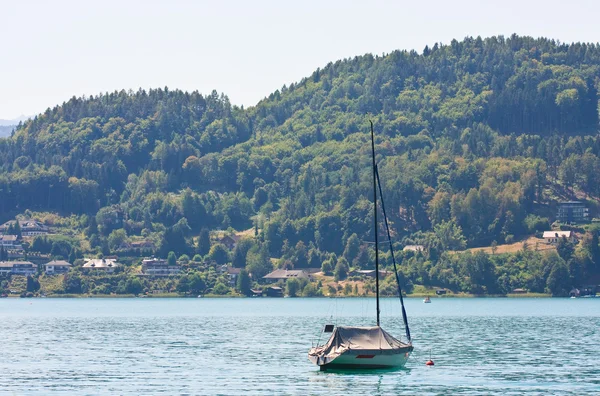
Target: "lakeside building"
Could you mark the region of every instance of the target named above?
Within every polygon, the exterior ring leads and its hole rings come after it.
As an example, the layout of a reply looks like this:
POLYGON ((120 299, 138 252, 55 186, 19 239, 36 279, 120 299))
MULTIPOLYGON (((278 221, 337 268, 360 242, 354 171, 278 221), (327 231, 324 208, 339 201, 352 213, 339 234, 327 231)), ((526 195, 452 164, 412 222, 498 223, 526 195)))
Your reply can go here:
POLYGON ((44 265, 46 274, 50 275, 59 274, 63 274, 69 271, 72 266, 73 265, 68 262, 63 260, 52 260, 44 265))
MULTIPOLYGON (((18 224, 21 231, 21 235, 26 236, 31 236, 44 235, 48 234, 49 230, 47 226, 36 220, 19 220, 18 224)), ((11 220, 6 222, 0 226, 0 233, 5 233, 12 224, 13 228, 17 222, 15 220, 11 220)))
POLYGON ((302 278, 309 279, 310 277, 309 272, 305 270, 294 270, 278 269, 264 276, 263 279, 268 280, 266 281, 276 282, 280 280, 284 281, 288 279, 297 278, 302 278))
POLYGON ((0 262, 0 275, 9 275, 9 274, 26 276, 35 274, 37 271, 37 266, 31 262, 27 261, 8 261, 6 262, 0 262))
POLYGON ((284 288, 272 286, 274 287, 267 287, 264 291, 263 289, 262 295, 266 295, 268 297, 283 297, 284 293, 283 294, 283 289, 284 288))
POLYGON ((145 258, 142 262, 142 273, 146 275, 155 276, 168 276, 180 274, 181 268, 179 265, 169 265, 166 259, 154 258, 145 258))
POLYGON ((576 243, 577 239, 573 231, 545 231, 543 234, 543 238, 547 244, 557 244, 564 236, 570 243, 576 243))
POLYGON ((121 265, 115 261, 117 260, 110 258, 104 258, 102 259, 86 259, 86 261, 82 268, 88 271, 93 270, 97 270, 104 271, 108 273, 113 273, 116 268, 121 265))
POLYGON ((557 218, 561 223, 583 223, 589 221, 589 210, 584 202, 578 201, 567 201, 558 203, 558 207, 557 218))
POLYGON ((229 265, 223 264, 225 265, 219 266, 217 268, 218 272, 222 274, 227 273, 228 277, 228 281, 229 285, 233 287, 236 285, 238 277, 241 271, 241 268, 236 268, 229 265))

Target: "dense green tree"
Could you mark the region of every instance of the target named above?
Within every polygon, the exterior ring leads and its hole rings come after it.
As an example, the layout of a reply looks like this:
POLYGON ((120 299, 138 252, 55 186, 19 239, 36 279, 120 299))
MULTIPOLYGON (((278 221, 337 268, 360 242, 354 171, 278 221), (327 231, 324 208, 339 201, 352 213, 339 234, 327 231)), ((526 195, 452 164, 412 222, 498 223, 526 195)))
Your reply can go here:
POLYGON ((569 272, 567 266, 563 263, 556 263, 552 268, 548 276, 547 283, 547 288, 550 293, 554 296, 568 296, 570 289, 570 279, 569 272))
POLYGON ((450 222, 443 221, 434 227, 435 235, 439 243, 442 250, 461 250, 465 248, 466 244, 461 228, 454 223, 450 222))
POLYGON ((360 250, 360 241, 356 233, 353 233, 348 239, 343 253, 343 257, 350 263, 357 257, 360 250))
POLYGON ((340 257, 337 261, 334 272, 334 279, 337 281, 343 280, 347 278, 349 270, 348 264, 347 260, 343 257, 340 257))
POLYGON ((250 295, 251 293, 251 281, 248 273, 245 269, 241 269, 239 274, 237 278, 236 287, 239 292, 245 295, 250 295))
POLYGON ((197 272, 194 272, 194 273, 188 276, 188 280, 189 290, 194 294, 199 294, 203 293, 206 288, 206 284, 204 280, 201 275, 197 272))
POLYGON ((292 297, 296 297, 300 289, 300 283, 298 279, 292 278, 286 280, 286 292, 288 296, 292 297))
POLYGON ((77 294, 82 293, 83 290, 82 285, 82 281, 81 276, 72 273, 68 273, 63 276, 63 288, 65 293, 70 293, 77 294))
POLYGON ((246 265, 246 257, 248 252, 254 245, 253 239, 245 238, 239 241, 236 245, 233 251, 232 256, 232 263, 233 267, 240 268, 244 268, 246 265))
POLYGON ((177 283, 176 290, 180 293, 186 293, 190 291, 190 283, 189 278, 186 274, 179 279, 177 283))
POLYGON ((566 261, 568 261, 572 256, 574 252, 574 248, 573 243, 568 240, 565 236, 562 236, 559 240, 557 246, 557 252, 562 259, 566 261))
POLYGON ((40 283, 37 279, 30 275, 28 275, 26 279, 27 283, 26 284, 26 288, 27 292, 34 292, 38 291, 40 287, 40 283))
POLYGON ((170 251, 167 256, 167 263, 169 266, 173 266, 177 265, 177 259, 176 254, 172 251, 170 251))
POLYGON ((127 232, 123 229, 116 229, 118 230, 113 230, 108 237, 108 244, 111 251, 114 251, 120 248, 122 244, 126 241, 127 237, 127 232))
POLYGON ((134 276, 127 279, 125 288, 125 292, 129 294, 133 294, 136 295, 140 294, 143 290, 143 285, 139 278, 139 277, 134 276))
POLYGON ((269 257, 268 252, 265 246, 254 245, 248 252, 247 257, 247 264, 246 269, 251 276, 253 280, 257 281, 270 272, 271 272, 273 267, 269 257))
POLYGON ((210 237, 208 229, 204 228, 203 228, 200 233, 198 240, 197 250, 198 254, 202 255, 203 256, 209 253, 209 252, 211 248, 210 237))
POLYGON ((221 282, 217 282, 213 288, 213 293, 219 295, 223 295, 228 293, 229 292, 229 288, 222 283, 221 282))
POLYGON ((223 264, 227 263, 229 260, 229 254, 225 246, 219 243, 212 245, 208 255, 209 260, 213 260, 215 262, 220 265, 223 264))

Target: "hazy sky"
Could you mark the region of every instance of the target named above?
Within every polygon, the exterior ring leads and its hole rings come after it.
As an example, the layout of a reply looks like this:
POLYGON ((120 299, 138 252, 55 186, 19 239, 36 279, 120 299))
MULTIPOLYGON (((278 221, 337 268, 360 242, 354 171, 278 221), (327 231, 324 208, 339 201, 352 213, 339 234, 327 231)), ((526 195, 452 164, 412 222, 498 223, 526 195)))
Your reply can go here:
POLYGON ((0 0, 0 119, 39 113, 72 97, 122 89, 167 87, 209 93, 214 89, 228 95, 234 104, 250 106, 283 85, 298 81, 329 62, 366 53, 381 54, 397 49, 414 49, 421 52, 425 45, 437 42, 448 43, 454 38, 513 34, 551 37, 564 42, 582 41, 598 43, 600 34, 598 19, 600 1, 582 0, 560 1, 554 0, 536 1, 518 0, 492 1, 461 0, 379 1, 322 0, 285 1, 186 1, 84 0, 60 1, 0 0))

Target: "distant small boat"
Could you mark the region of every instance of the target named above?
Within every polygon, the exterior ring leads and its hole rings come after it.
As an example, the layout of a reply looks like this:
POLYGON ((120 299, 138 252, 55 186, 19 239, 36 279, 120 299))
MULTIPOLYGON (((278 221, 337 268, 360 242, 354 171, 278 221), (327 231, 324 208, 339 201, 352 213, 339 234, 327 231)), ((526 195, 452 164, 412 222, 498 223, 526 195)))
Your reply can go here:
POLYGON ((425 303, 431 303, 431 300, 429 296, 426 296, 423 301, 425 303))

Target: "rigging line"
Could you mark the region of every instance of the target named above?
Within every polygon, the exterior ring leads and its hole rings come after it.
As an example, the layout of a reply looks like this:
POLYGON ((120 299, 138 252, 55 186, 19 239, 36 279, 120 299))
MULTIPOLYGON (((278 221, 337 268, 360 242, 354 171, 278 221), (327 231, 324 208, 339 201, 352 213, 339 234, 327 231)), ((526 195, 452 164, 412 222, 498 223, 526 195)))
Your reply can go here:
POLYGON ((377 165, 375 165, 375 171, 377 182, 379 189, 382 209, 384 217, 384 220, 389 242, 391 255, 394 268, 394 271, 397 283, 400 301, 402 310, 402 314, 405 327, 406 335, 409 342, 411 341, 411 339, 407 316, 404 305, 401 287, 394 253, 392 240, 386 212, 384 203, 380 178, 377 165))
POLYGON ((380 325, 380 312, 379 289, 379 260, 378 237, 377 205, 376 170, 375 148, 374 143, 374 131, 373 122, 369 119, 371 130, 371 136, 373 176, 373 192, 374 214, 374 224, 375 246, 375 258, 376 292, 376 302, 377 324, 378 328, 380 325))

